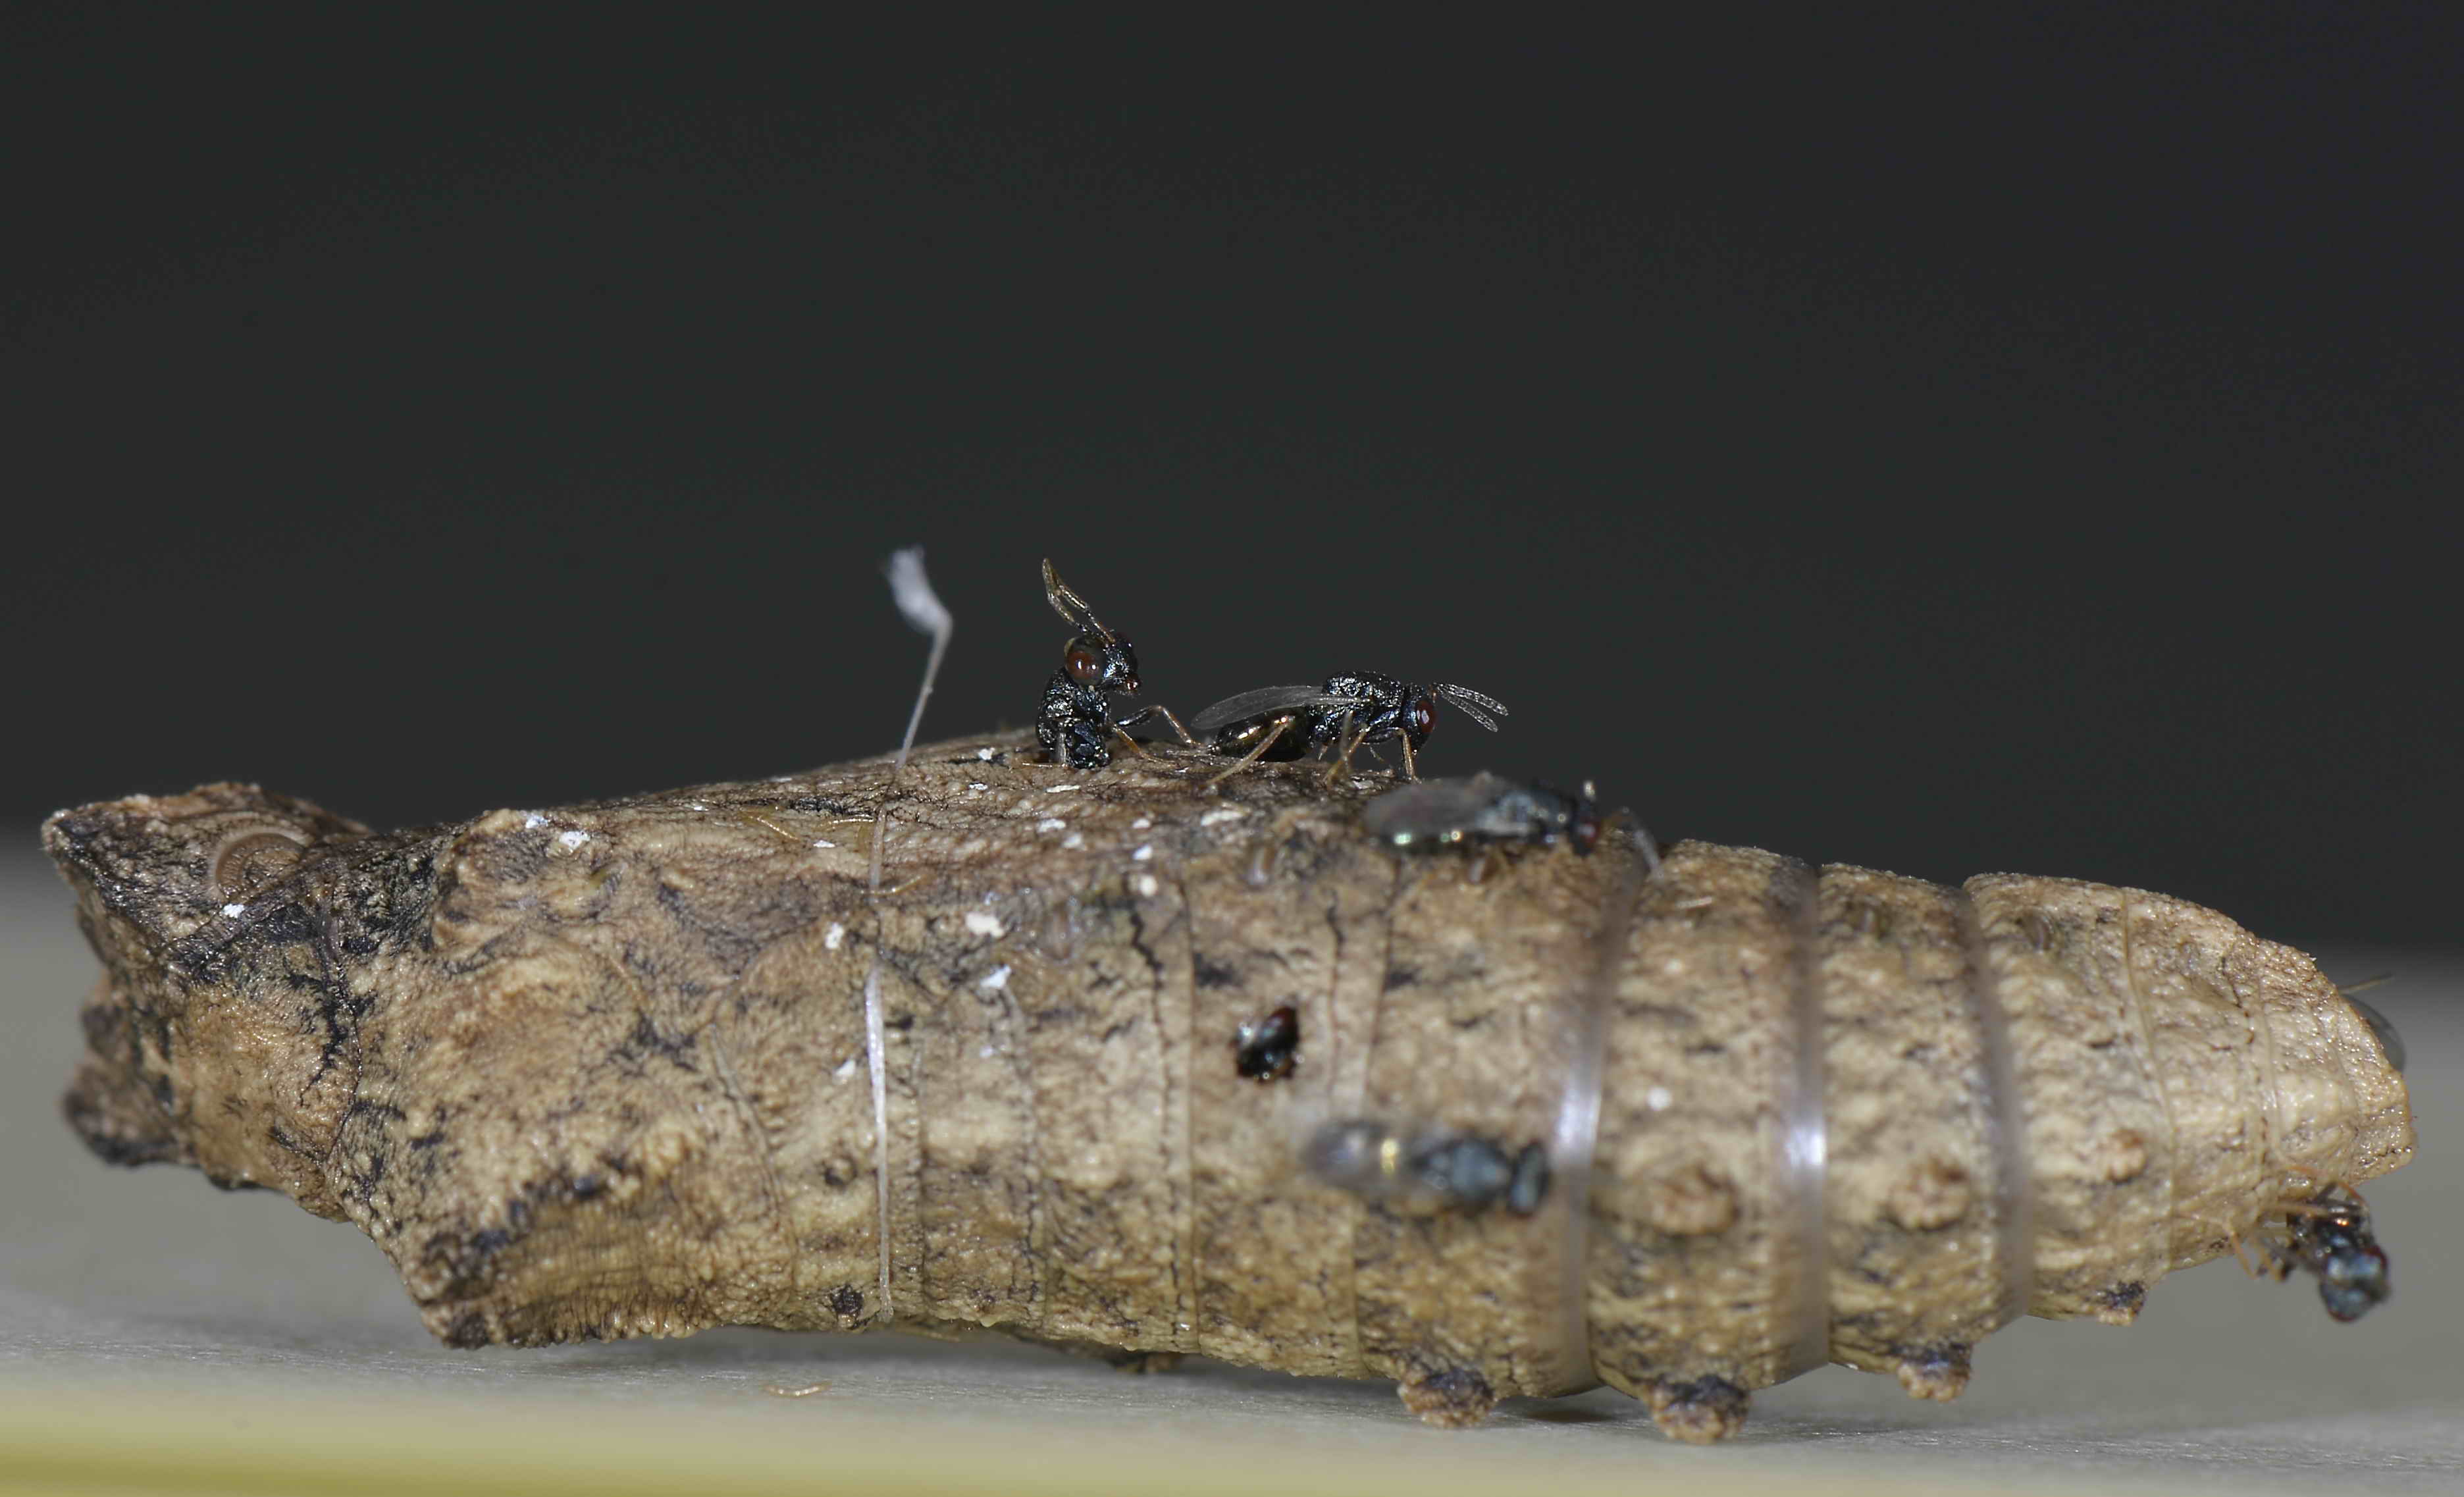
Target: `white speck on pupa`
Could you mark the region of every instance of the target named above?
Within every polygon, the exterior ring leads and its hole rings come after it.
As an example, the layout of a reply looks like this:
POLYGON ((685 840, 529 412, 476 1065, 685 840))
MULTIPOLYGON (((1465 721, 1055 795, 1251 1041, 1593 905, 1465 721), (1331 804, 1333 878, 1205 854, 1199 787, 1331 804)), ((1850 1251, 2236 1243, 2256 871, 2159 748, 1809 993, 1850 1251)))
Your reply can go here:
POLYGON ((844 925, 833 921, 825 934, 825 949, 834 951, 840 949, 847 934, 844 925))
POLYGON ((1152 845, 1142 845, 1132 853, 1133 861, 1146 862, 1152 858, 1153 853, 1152 845))
POLYGON ((834 1080, 842 1083, 851 1078, 857 1069, 858 1063, 857 1058, 851 1055, 832 1072, 834 1080))
POLYGON ((968 912, 964 917, 964 925, 970 933, 997 938, 1006 934, 1006 929, 1002 921, 994 914, 981 910, 968 912))
POLYGON ((1244 808, 1228 806, 1205 813, 1200 818, 1199 824, 1202 826, 1218 825, 1242 818, 1247 813, 1244 808))
POLYGON ((703 812, 707 810, 706 806, 699 803, 690 803, 690 808, 697 812, 703 812))
POLYGON ((1045 818, 1038 823, 1037 829, 1043 832, 1060 831, 1066 828, 1067 825, 1065 819, 1058 818, 1045 818))
POLYGON ((523 829, 535 829, 546 824, 546 818, 540 813, 534 811, 524 813, 523 829))
POLYGON ((568 850, 578 848, 591 839, 587 832, 576 829, 561 832, 557 840, 568 850))
POLYGON ((981 792, 988 789, 988 785, 983 782, 969 782, 969 790, 976 792, 981 792))
POLYGON ((1648 1108, 1653 1112, 1665 1111, 1673 1101, 1673 1096, 1668 1089, 1659 1086, 1652 1086, 1645 1094, 1645 1101, 1648 1108))
POLYGON ((996 757, 996 749, 990 746, 979 747, 977 753, 978 760, 984 761, 992 761, 996 757))
POLYGON ((1072 830, 1063 841, 1061 845, 1065 849, 1074 849, 1083 848, 1085 844, 1083 834, 1072 830))
POLYGON ((817 848, 834 848, 838 845, 833 842, 826 840, 816 840, 812 846, 817 848))
POLYGON ((1141 897, 1153 897, 1157 893, 1159 886, 1155 878, 1150 874, 1140 874, 1136 881, 1136 890, 1141 897))
POLYGON ((1077 784, 1060 784, 1046 787, 1046 793, 1055 794, 1075 791, 1082 787, 1077 784))
POLYGON ((770 777, 770 782, 788 782, 796 777, 789 775, 779 775, 770 777))
POLYGON ((244 914, 247 906, 243 903, 230 903, 222 906, 222 914, 227 917, 235 917, 244 914))
MULTIPOLYGON (((979 981, 979 987, 987 991, 999 991, 1004 989, 1012 971, 1011 965, 1003 964, 998 966, 979 981)), ((989 1047, 981 1053, 988 1055, 994 1053, 989 1047)))
POLYGON ((1153 824, 1150 818, 1142 816, 1135 819, 1131 825, 1131 829, 1149 829, 1153 824))

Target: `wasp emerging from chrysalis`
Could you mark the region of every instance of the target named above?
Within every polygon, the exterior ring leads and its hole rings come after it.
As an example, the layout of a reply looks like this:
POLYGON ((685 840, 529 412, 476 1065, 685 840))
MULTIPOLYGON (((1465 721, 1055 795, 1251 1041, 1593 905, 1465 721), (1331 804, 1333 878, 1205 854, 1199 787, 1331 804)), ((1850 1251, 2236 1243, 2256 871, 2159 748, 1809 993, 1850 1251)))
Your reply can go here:
POLYGON ((1535 1215, 1547 1194, 1551 1176, 1545 1148, 1535 1141, 1513 1153, 1488 1139, 1432 1128, 1407 1134, 1376 1121, 1356 1119, 1329 1124, 1316 1131, 1304 1149, 1304 1162, 1321 1180, 1407 1216, 1429 1216, 1451 1212, 1478 1212, 1498 1203, 1516 1216, 1535 1215))
POLYGON ((1362 822, 1371 834, 1399 849, 1415 850, 1520 844, 1546 846, 1566 842, 1579 854, 1588 855, 1597 844, 1602 824, 1590 784, 1580 796, 1570 795, 1544 784, 1522 784, 1484 771, 1471 777, 1420 781, 1377 797, 1363 809, 1362 822))
POLYGON ((1114 737, 1140 753, 1127 729, 1160 715, 1186 745, 1196 741, 1168 709, 1153 704, 1123 719, 1112 716, 1111 696, 1137 694, 1141 685, 1133 642, 1102 626, 1083 598, 1062 582, 1048 558, 1042 565, 1046 600, 1055 612, 1078 630, 1065 647, 1063 667, 1046 681, 1037 729, 1039 745, 1049 759, 1071 768, 1101 768, 1110 764, 1114 737))
POLYGON ((1233 1038, 1236 1071, 1240 1076, 1265 1084, 1288 1078, 1297 1066, 1301 1038, 1300 1022, 1296 1006, 1287 1003, 1259 1019, 1241 1024, 1233 1038))
POLYGON ((2307 1201, 2288 1202, 2282 1222, 2283 1239, 2264 1234, 2255 1239, 2264 1258, 2258 1270, 2281 1282, 2298 1268, 2318 1279, 2320 1297, 2329 1315, 2340 1322, 2355 1321, 2391 1293, 2387 1257, 2376 1241, 2365 1203, 2357 1192, 2341 1183, 2328 1183, 2307 1201))
POLYGON ((1240 757, 1235 770, 1257 760, 1290 760, 1331 748, 1337 752, 1330 781, 1347 769, 1352 754, 1364 745, 1400 739, 1406 779, 1418 779, 1414 757, 1435 728, 1438 701, 1442 696, 1489 732, 1498 731, 1487 712, 1508 715, 1505 705, 1485 693, 1452 683, 1417 684, 1373 671, 1333 674, 1318 687, 1296 685, 1261 688, 1216 702, 1192 717, 1192 726, 1216 753, 1240 757))

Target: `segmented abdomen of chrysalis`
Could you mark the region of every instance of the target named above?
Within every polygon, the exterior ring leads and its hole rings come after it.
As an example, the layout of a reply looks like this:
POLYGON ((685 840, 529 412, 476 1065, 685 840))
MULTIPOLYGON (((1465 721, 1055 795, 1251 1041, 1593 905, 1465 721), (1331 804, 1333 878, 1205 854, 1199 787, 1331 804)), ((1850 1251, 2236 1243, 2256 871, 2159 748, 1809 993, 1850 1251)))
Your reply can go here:
POLYGON ((2307 958, 2178 899, 2074 881, 1990 874, 1956 890, 1850 867, 1814 869, 1760 851, 1686 844, 1674 849, 1642 896, 1611 1024, 1592 1244, 1592 1348, 1603 1378, 1648 1399, 1672 1434, 1709 1439, 1734 1430, 1746 1392, 1828 1361, 1893 1373, 1918 1397, 1955 1398, 1978 1339, 2020 1312, 2126 1322, 2166 1271, 2216 1257, 2321 1178, 2366 1179, 2405 1162, 2412 1148, 2408 1098, 2366 1024, 2307 958))

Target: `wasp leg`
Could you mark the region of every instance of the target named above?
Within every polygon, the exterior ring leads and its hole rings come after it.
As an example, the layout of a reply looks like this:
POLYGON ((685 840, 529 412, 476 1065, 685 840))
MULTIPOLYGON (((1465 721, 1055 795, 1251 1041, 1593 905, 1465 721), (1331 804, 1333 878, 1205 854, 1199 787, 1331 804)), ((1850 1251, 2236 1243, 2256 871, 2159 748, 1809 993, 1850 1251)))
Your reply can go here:
POLYGON ((1126 731, 1127 722, 1116 722, 1111 725, 1113 732, 1133 756, 1142 759, 1152 757, 1145 750, 1142 745, 1126 731))
POLYGON ((1397 1385, 1397 1393, 1405 1406, 1430 1426, 1441 1428, 1468 1428, 1485 1420, 1500 1399, 1483 1374, 1469 1368, 1426 1375, 1397 1385))
POLYGON ((1138 725, 1158 715, 1170 725, 1183 746, 1195 748, 1200 745, 1168 708, 1156 704, 1148 706, 1114 725, 1120 729, 1138 725))
POLYGON ((1404 762, 1404 778, 1408 781, 1416 782, 1420 778, 1417 775, 1416 760, 1410 736, 1408 732, 1401 736, 1402 750, 1404 762))
MULTIPOLYGON (((2301 1266, 2301 1259, 2289 1244, 2262 1235, 2253 1239, 2261 1256, 2259 1262, 2249 1269, 2253 1277, 2268 1278, 2279 1283, 2285 1281, 2294 1269, 2301 1266)), ((2239 1244, 2235 1243, 2235 1256, 2239 1258, 2239 1244)))
POLYGON ((1331 787, 1339 777, 1349 773, 1351 759, 1365 739, 1367 729, 1362 729, 1357 735, 1350 732, 1352 715, 1348 710, 1338 727, 1337 737, 1338 752, 1324 777, 1323 783, 1331 787))
POLYGON ((1278 720, 1271 731, 1256 745, 1231 766, 1203 784, 1200 789, 1211 790, 1234 774, 1257 760, 1293 723, 1293 719, 1287 716, 1278 720))
POLYGON ((1743 1426, 1749 1405, 1749 1395, 1723 1377, 1707 1376, 1688 1382, 1654 1381, 1646 1386, 1646 1398, 1656 1426, 1668 1438, 1690 1443, 1711 1443, 1734 1436, 1743 1426))
POLYGON ((2341 1192, 2350 1199, 2353 1207, 2366 1213, 2366 1201, 2356 1188, 2340 1178, 2287 1160, 2279 1166, 2288 1173, 2298 1174, 2321 1182, 2319 1190, 2307 1200, 2295 1198, 2281 1199, 2275 1209, 2289 1214, 2314 1216, 2331 1216, 2345 1208, 2322 1199, 2331 1191, 2341 1192))

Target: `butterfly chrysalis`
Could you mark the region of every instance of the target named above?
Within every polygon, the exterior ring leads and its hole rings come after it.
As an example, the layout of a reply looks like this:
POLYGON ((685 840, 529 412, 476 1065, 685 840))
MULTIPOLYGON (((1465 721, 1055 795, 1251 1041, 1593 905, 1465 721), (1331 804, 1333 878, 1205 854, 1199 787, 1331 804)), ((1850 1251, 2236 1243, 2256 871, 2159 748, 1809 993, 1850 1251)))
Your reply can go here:
POLYGON ((2390 1040, 2304 958, 2184 901, 2099 884, 1992 874, 1957 887, 1694 842, 1668 848, 1576 798, 1487 781, 1370 809, 1390 777, 1265 761, 1225 778, 1221 756, 1168 743, 1095 769, 1047 761, 1023 733, 946 742, 802 774, 377 834, 306 803, 236 783, 61 811, 43 828, 106 972, 83 1014, 89 1047, 64 1105, 73 1126, 107 1160, 192 1164, 219 1183, 269 1185, 376 1240, 437 1335, 457 1346, 680 1333, 726 1323, 809 1330, 998 1328, 1041 1340, 1392 1380, 1431 1422, 1476 1421, 1500 1398, 1617 1385, 1685 1440, 1732 1433, 1752 1391, 1830 1361, 1894 1374, 1918 1397, 1955 1397, 1980 1339, 2019 1313, 2126 1321, 2168 1270, 2245 1248, 2316 1274, 2340 1315, 2385 1296, 2385 1265, 2353 1185, 2406 1163, 2413 1132, 2390 1040))
POLYGON ((1749 1391, 1829 1360, 1893 1372, 1920 1395, 1954 1395, 1978 1339, 2018 1312, 2126 1320, 2164 1273, 2283 1230, 2288 1204, 2401 1165, 2412 1147, 2406 1092, 2368 1021, 2302 958, 2182 901, 2093 884, 1995 875, 1958 888, 1688 842, 1648 870, 1640 836, 1614 822, 1595 849, 1511 844, 1477 881, 1469 859, 1401 850, 1362 826, 1363 793, 1307 765, 1264 765, 1200 792, 1218 760, 1177 750, 1088 773, 1043 763, 1015 737, 921 746, 894 782, 890 760, 381 836, 302 802, 230 783, 65 811, 45 827, 105 967, 68 1114, 107 1159, 181 1161, 362 1225, 393 1260, 433 1331, 456 1345, 679 1332, 724 1323, 854 1329, 879 1320, 884 1273, 902 1327, 998 1326, 1038 1337, 1397 1380, 1433 1420, 1476 1419, 1496 1398, 1616 1383, 1690 1437, 1732 1429, 1749 1391), (1307 1140, 1346 1120, 1386 1129, 1404 1169, 1420 1134, 1483 1141, 1443 1166, 1469 1172, 1542 1144, 1552 1178, 1533 1208, 1440 1209, 1311 1172, 1307 1140), (880 1042, 868 1043, 866 977, 877 970, 880 1042), (867 876, 886 806, 883 887, 867 876))

